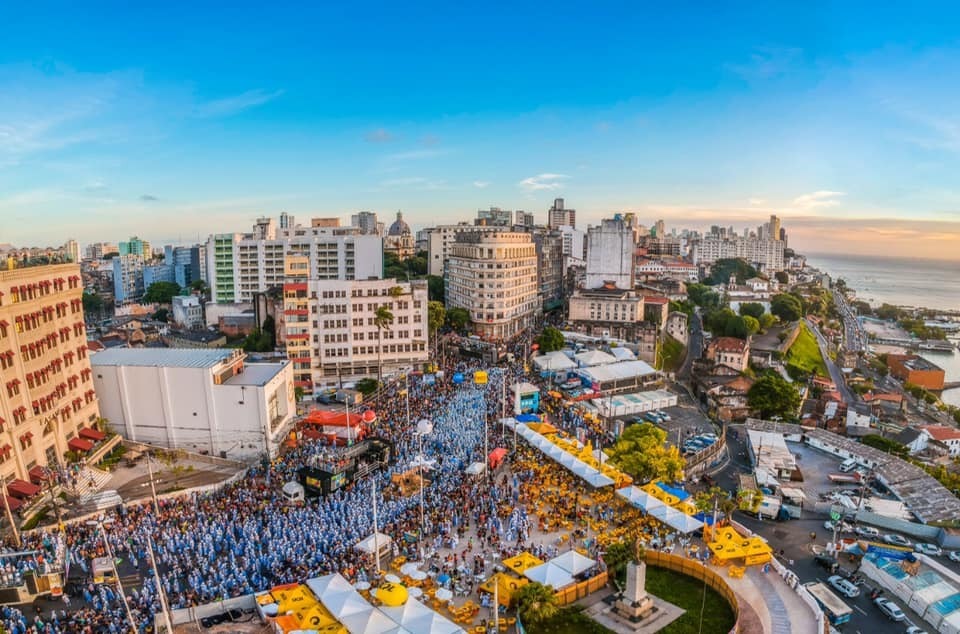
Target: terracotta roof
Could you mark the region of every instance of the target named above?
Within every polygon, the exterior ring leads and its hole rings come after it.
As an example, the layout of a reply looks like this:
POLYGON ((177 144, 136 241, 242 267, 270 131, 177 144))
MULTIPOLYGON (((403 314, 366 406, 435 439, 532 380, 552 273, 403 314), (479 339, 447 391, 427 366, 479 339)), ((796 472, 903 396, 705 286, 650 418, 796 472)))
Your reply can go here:
POLYGON ((645 296, 643 301, 647 304, 661 305, 669 303, 669 299, 665 297, 651 296, 645 296))
POLYGON ((713 340, 711 345, 715 351, 743 353, 747 341, 733 337, 720 337, 713 340))
POLYGON ((925 431, 935 440, 943 442, 949 440, 960 439, 960 429, 938 425, 931 425, 920 427, 925 431))

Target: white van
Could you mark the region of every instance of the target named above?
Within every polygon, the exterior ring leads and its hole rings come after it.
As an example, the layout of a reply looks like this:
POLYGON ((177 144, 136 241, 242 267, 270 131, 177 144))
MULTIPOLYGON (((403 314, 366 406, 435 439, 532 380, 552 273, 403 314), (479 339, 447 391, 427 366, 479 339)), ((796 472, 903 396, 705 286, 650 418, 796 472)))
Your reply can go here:
POLYGON ((846 473, 851 471, 855 469, 858 465, 855 459, 849 458, 842 462, 839 468, 841 472, 846 473))

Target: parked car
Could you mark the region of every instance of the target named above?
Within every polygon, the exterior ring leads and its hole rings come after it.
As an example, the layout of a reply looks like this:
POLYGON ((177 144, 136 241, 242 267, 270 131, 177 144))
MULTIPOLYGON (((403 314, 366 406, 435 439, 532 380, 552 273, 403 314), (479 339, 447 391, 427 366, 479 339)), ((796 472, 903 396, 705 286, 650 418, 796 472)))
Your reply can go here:
POLYGON ((854 583, 843 577, 838 575, 834 575, 828 578, 828 583, 832 586, 839 592, 849 598, 854 598, 859 596, 860 592, 859 588, 854 583))
POLYGON ((948 554, 948 558, 952 561, 956 562, 960 562, 960 551, 950 551, 948 554))
POLYGON ((882 539, 885 543, 897 546, 905 547, 909 547, 913 544, 908 539, 900 535, 896 534, 885 534, 882 539))
POLYGON ((829 520, 824 522, 824 528, 829 531, 833 531, 836 523, 838 532, 851 532, 854 528, 846 522, 841 521, 837 523, 829 520))
POLYGON ((833 557, 822 553, 815 556, 814 559, 815 564, 823 568, 828 571, 832 571, 834 566, 837 564, 837 560, 833 557))
POLYGON ((919 627, 914 625, 910 625, 905 632, 905 634, 926 634, 926 631, 919 627))
POLYGON ((665 421, 669 421, 671 420, 671 416, 665 412, 657 410, 657 414, 661 417, 661 419, 665 421))
POLYGON ((877 597, 874 601, 878 608, 890 619, 896 622, 901 622, 907 617, 902 610, 892 601, 883 597, 877 597))
POLYGON ((917 542, 914 546, 916 552, 931 556, 938 556, 942 555, 942 550, 937 546, 932 544, 926 543, 917 542))
POLYGON ((867 537, 874 538, 879 536, 879 532, 876 528, 868 526, 858 526, 853 530, 856 534, 862 537, 867 537))

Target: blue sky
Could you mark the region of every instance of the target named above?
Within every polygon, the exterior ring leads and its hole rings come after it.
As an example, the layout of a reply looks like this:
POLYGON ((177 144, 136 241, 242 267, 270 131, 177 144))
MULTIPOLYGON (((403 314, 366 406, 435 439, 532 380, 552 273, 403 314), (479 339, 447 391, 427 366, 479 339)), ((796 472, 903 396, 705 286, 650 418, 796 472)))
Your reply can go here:
POLYGON ((7 7, 0 23, 0 242, 34 244, 123 239, 134 232, 158 242, 202 238, 213 231, 245 231, 257 214, 342 215, 369 208, 387 217, 400 208, 414 227, 469 218, 488 205, 544 213, 554 196, 565 197, 585 224, 617 211, 635 210, 650 222, 665 217, 669 226, 750 225, 772 212, 780 214, 798 248, 954 257, 960 252, 960 35, 960 8, 947 3, 890 8, 864 3, 726 4, 724 9, 677 3, 670 8, 633 2, 477 5, 373 3, 295 8, 170 2, 132 11, 120 2, 79 10, 71 3, 7 7))

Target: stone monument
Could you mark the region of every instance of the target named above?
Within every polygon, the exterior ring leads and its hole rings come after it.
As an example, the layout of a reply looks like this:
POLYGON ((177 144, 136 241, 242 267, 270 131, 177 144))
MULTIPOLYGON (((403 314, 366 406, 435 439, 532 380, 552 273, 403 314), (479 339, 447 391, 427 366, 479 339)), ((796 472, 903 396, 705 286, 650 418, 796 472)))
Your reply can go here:
POLYGON ((647 593, 645 588, 646 566, 644 559, 644 551, 641 543, 638 539, 634 544, 634 561, 628 563, 626 573, 626 587, 614 604, 614 611, 619 615, 633 622, 637 622, 647 618, 653 613, 656 608, 652 599, 647 593))

